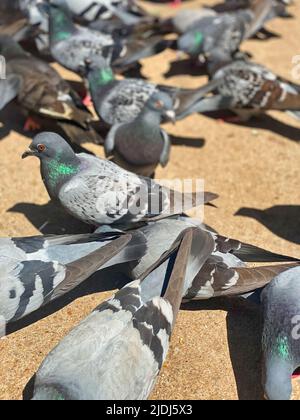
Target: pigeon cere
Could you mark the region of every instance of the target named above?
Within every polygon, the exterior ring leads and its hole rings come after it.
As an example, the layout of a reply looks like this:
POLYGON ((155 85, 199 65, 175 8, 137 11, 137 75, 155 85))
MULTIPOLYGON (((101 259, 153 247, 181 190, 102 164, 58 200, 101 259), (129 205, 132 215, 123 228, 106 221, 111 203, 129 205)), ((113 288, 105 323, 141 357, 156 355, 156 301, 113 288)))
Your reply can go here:
POLYGON ((195 415, 197 400, 300 400, 300 45, 300 5, 298 0, 0 0, 0 182, 0 400, 105 400, 104 415, 129 414, 132 418, 150 415, 195 415), (140 406, 133 400, 150 400, 152 405, 140 406))

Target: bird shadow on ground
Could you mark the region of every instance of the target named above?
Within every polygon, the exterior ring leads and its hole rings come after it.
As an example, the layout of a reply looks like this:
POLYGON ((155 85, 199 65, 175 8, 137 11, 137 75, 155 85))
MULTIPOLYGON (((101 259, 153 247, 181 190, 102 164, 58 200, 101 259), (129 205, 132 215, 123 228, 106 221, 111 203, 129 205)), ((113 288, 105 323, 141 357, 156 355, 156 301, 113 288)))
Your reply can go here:
POLYGON ((50 201, 46 204, 39 205, 32 203, 18 203, 6 211, 10 212, 23 214, 30 222, 33 226, 43 234, 73 234, 88 233, 92 232, 92 227, 82 222, 81 222, 65 212, 50 201))
POLYGON ((258 118, 253 117, 252 119, 247 122, 236 122, 226 121, 226 118, 232 116, 232 113, 224 111, 213 112, 205 113, 203 114, 209 118, 218 119, 224 119, 224 122, 230 124, 247 127, 254 129, 262 129, 270 131, 275 133, 295 142, 300 143, 300 128, 294 127, 278 120, 267 114, 265 114, 258 118))
POLYGON ((192 60, 189 58, 186 59, 174 61, 170 63, 170 67, 169 69, 164 75, 165 78, 170 78, 174 76, 184 75, 195 76, 202 76, 207 75, 207 71, 206 66, 205 64, 201 65, 196 63, 192 60))
POLYGON ((186 303, 182 305, 182 309, 189 310, 222 310, 227 312, 226 322, 228 343, 230 356, 237 387, 238 396, 240 400, 263 400, 263 390, 261 384, 261 319, 259 307, 240 298, 217 298, 211 300, 186 303))
POLYGON ((288 241, 298 244, 300 244, 300 205, 278 205, 267 209, 263 210, 252 208, 240 208, 235 214, 235 216, 239 216, 248 217, 256 220, 262 224, 267 228, 273 233, 278 236, 288 241))
POLYGON ((205 139, 201 138, 189 138, 177 136, 170 135, 170 137, 172 145, 177 146, 184 146, 196 148, 200 148, 204 147, 205 143, 205 139))
POLYGON ((102 292, 112 291, 123 288, 130 280, 127 276, 121 273, 122 268, 115 266, 111 268, 107 268, 95 273, 85 281, 74 289, 63 296, 48 304, 23 318, 8 325, 6 331, 6 335, 9 335, 27 327, 59 311, 81 297, 88 296, 102 292))

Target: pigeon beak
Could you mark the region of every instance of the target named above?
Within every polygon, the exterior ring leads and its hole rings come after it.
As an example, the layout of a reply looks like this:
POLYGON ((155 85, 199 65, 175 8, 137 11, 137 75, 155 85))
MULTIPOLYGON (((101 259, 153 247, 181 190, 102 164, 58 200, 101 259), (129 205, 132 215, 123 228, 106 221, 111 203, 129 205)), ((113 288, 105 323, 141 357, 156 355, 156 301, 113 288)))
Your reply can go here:
POLYGON ((174 125, 176 122, 176 114, 174 110, 168 110, 164 112, 164 115, 167 120, 172 122, 174 125))
POLYGON ((22 155, 22 159, 24 159, 30 156, 35 156, 35 151, 29 149, 25 151, 22 155))

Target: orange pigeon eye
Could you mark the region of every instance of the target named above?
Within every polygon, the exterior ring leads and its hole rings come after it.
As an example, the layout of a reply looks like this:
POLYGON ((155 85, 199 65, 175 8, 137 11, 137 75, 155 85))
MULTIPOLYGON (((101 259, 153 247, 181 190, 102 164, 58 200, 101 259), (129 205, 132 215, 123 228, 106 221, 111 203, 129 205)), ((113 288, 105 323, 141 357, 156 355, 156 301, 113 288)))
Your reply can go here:
POLYGON ((38 144, 37 146, 37 150, 40 152, 44 152, 46 148, 47 147, 43 144, 38 144))

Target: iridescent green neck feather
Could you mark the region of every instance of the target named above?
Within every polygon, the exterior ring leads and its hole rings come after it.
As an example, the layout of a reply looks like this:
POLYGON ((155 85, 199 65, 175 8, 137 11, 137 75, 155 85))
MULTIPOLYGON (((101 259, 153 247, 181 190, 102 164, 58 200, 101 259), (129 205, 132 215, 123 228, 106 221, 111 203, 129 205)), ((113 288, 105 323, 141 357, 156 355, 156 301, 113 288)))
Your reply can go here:
POLYGON ((91 86, 91 88, 96 88, 100 86, 104 86, 115 80, 114 74, 112 70, 113 69, 107 68, 99 70, 98 69, 93 71, 90 76, 89 79, 91 86))
POLYGON ((276 351, 279 357, 283 359, 284 360, 289 360, 291 356, 290 354, 290 350, 289 346, 288 339, 287 337, 278 337, 277 340, 276 347, 276 351))
POLYGON ((53 6, 50 10, 50 32, 51 36, 54 41, 61 41, 69 38, 72 34, 74 30, 74 26, 71 18, 68 13, 61 9, 53 6))
POLYGON ((47 171, 49 186, 53 189, 59 184, 65 180, 68 177, 76 174, 79 170, 78 166, 74 163, 64 163, 62 162, 58 159, 54 159, 47 162, 47 171))

